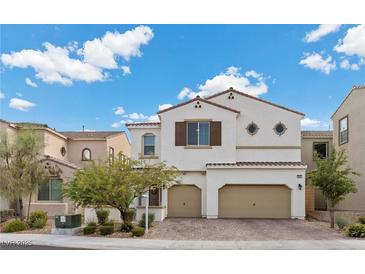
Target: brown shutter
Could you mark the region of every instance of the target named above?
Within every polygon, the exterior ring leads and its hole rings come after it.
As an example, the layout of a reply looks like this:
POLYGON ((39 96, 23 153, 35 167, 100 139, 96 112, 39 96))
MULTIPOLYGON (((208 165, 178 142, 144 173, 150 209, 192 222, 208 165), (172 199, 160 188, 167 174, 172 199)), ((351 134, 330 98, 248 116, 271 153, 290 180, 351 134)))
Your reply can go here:
POLYGON ((210 145, 213 146, 221 146, 221 121, 212 121, 210 124, 210 145))
POLYGON ((175 122, 175 146, 186 146, 186 122, 175 122))

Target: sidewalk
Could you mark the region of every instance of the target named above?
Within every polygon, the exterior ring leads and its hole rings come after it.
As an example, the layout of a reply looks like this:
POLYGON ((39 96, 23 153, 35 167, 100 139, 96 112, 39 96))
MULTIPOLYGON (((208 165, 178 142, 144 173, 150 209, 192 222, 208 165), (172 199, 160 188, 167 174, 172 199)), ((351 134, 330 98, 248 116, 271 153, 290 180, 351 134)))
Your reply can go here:
POLYGON ((296 250, 294 249, 303 250, 314 249, 318 250, 329 249, 334 249, 345 250, 350 249, 365 250, 365 240, 355 239, 323 240, 294 240, 272 241, 192 241, 170 240, 159 240, 141 239, 133 238, 127 239, 75 236, 39 234, 6 234, 0 233, 0 242, 13 241, 30 241, 32 245, 75 248, 92 249, 134 250, 142 249, 151 250, 155 249, 162 250, 198 250, 203 249, 207 250, 222 249, 235 250, 240 249, 253 250, 257 249, 260 250, 296 250))

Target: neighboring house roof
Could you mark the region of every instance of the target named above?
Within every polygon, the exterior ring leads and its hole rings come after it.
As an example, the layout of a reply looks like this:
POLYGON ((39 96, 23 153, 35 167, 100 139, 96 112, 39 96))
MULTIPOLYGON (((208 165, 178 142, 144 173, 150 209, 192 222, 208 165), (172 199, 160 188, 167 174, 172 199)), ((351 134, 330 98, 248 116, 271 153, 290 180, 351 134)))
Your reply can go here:
POLYGON ((229 162, 223 163, 225 162, 215 163, 207 163, 206 166, 209 167, 216 167, 225 166, 229 167, 240 166, 249 166, 247 167, 254 166, 272 166, 276 167, 285 166, 302 167, 306 167, 306 164, 303 163, 299 161, 292 162, 284 161, 283 162, 279 161, 275 161, 267 162, 269 161, 261 162, 256 162, 247 161, 243 162, 229 162))
POLYGON ((49 155, 43 155, 43 159, 42 160, 44 161, 49 160, 60 164, 74 169, 80 169, 80 167, 68 161, 62 160, 49 155))
POLYGON ((354 90, 363 89, 365 93, 365 85, 356 85, 358 86, 353 86, 351 90, 344 99, 333 114, 332 113, 331 120, 333 117, 341 107, 347 99, 352 93, 354 90))
POLYGON ((303 138, 332 138, 333 136, 333 131, 302 131, 301 134, 303 138))
POLYGON ((79 131, 62 131, 59 133, 71 139, 94 139, 96 138, 101 139, 105 139, 113 135, 124 133, 124 131, 79 131))
POLYGON ((209 100, 215 97, 231 92, 247 97, 254 100, 268 104, 272 106, 280 108, 297 114, 304 116, 305 114, 295 110, 290 109, 286 107, 273 103, 245 93, 234 89, 231 86, 229 89, 212 95, 207 97, 206 99, 209 100))
POLYGON ((127 126, 125 127, 136 126, 159 126, 160 124, 160 122, 136 122, 134 123, 128 123, 124 124, 127 126))
POLYGON ((162 110, 156 113, 159 114, 169 111, 173 109, 178 108, 191 103, 195 101, 200 101, 214 106, 217 107, 230 111, 237 113, 240 113, 240 111, 227 107, 226 106, 215 103, 202 98, 199 96, 196 97, 188 101, 178 104, 166 109, 162 110))

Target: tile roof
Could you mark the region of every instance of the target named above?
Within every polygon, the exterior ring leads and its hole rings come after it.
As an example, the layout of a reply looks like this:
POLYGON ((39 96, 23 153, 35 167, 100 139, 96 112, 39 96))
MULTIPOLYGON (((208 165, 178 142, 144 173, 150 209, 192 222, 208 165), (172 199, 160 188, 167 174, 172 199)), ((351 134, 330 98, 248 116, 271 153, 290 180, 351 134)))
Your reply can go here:
POLYGON ((333 131, 302 131, 301 133, 302 137, 307 138, 332 138, 333 136, 333 131))
POLYGON ((273 103, 248 94, 242 92, 234 89, 231 86, 229 89, 212 95, 207 97, 206 99, 209 100, 213 98, 224 94, 230 92, 234 92, 238 94, 252 99, 255 100, 280 108, 297 114, 305 116, 304 115, 304 114, 295 110, 290 109, 286 107, 273 103))
POLYGON ((160 114, 171 110, 182 106, 186 105, 195 101, 200 101, 211 105, 237 113, 240 113, 240 111, 233 109, 232 108, 209 101, 206 99, 202 98, 199 96, 198 96, 194 98, 185 102, 175 105, 166 109, 162 110, 156 113, 159 114, 160 114))
POLYGON ((133 126, 159 126, 160 124, 160 122, 136 122, 134 123, 126 123, 126 127, 133 126))
POLYGON ((123 133, 123 131, 79 131, 61 131, 59 133, 71 139, 85 139, 102 138, 106 138, 112 135, 123 133))
POLYGON ((236 166, 291 166, 304 167, 307 166, 303 163, 299 161, 295 162, 287 162, 289 161, 283 162, 267 162, 269 161, 261 162, 252 162, 246 161, 244 162, 237 162, 217 163, 207 163, 206 166, 233 166, 231 167, 236 166))

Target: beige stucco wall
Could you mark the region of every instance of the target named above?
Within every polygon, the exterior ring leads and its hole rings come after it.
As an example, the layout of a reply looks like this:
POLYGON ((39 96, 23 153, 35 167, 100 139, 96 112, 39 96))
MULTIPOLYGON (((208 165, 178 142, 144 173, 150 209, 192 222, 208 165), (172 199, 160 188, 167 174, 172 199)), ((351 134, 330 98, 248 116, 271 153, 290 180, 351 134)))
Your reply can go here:
POLYGON ((121 151, 124 155, 130 157, 131 153, 131 146, 127 137, 125 133, 121 133, 119 134, 118 134, 107 137, 106 141, 107 143, 107 148, 112 147, 114 148, 114 153, 116 157, 121 151))
POLYGON ((81 167, 88 163, 88 161, 82 161, 82 151, 84 148, 88 148, 91 150, 91 154, 92 160, 97 161, 105 161, 107 158, 108 152, 107 147, 107 143, 105 139, 97 140, 93 140, 83 139, 81 140, 71 140, 69 141, 68 152, 68 160, 73 163, 81 167))
POLYGON ((310 171, 316 168, 316 166, 315 162, 313 158, 313 144, 316 143, 321 143, 325 142, 329 144, 328 148, 329 148, 328 154, 329 153, 331 153, 332 147, 333 146, 332 142, 332 138, 313 138, 303 137, 302 140, 301 157, 301 161, 305 163, 307 166, 307 171, 310 171))
POLYGON ((339 108, 332 118, 333 122, 334 142, 335 149, 345 149, 347 153, 350 167, 357 172, 361 173, 361 177, 354 176, 358 190, 358 192, 354 194, 349 194, 345 200, 338 205, 338 209, 347 210, 365 210, 365 88, 353 89, 347 98, 339 108), (348 120, 349 140, 347 144, 340 145, 338 140, 339 120, 348 114, 348 120))
POLYGON ((66 160, 68 159, 68 154, 67 139, 52 133, 45 130, 42 130, 44 145, 44 153, 45 155, 49 155, 59 159, 66 160), (62 147, 65 147, 66 151, 66 154, 62 157, 61 150, 62 147))

